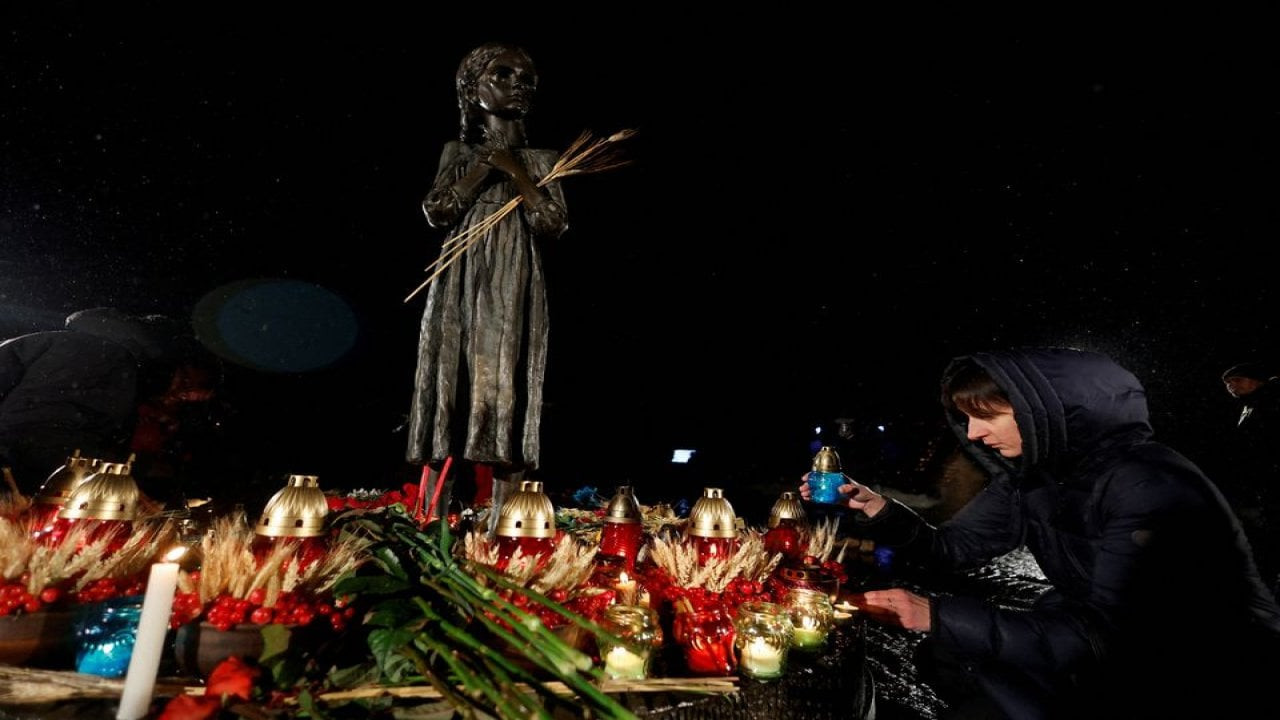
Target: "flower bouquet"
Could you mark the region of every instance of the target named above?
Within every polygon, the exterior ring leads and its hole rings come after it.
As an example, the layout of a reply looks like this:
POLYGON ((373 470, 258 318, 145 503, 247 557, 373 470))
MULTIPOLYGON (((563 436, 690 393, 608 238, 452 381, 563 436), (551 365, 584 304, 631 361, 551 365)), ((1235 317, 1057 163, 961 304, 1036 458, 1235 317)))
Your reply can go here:
POLYGON ((559 710, 602 718, 635 717, 596 685, 603 677, 590 655, 571 645, 544 622, 571 624, 592 635, 619 642, 611 634, 535 589, 541 587, 566 590, 580 586, 583 573, 589 575, 589 556, 573 544, 557 545, 545 564, 513 553, 507 564, 508 572, 499 572, 488 563, 495 560, 493 548, 473 537, 470 549, 458 547, 447 523, 436 522, 424 528, 403 506, 393 505, 375 510, 347 512, 335 520, 335 525, 373 540, 372 561, 336 586, 336 592, 353 594, 356 603, 368 609, 363 622, 378 684, 384 686, 426 681, 460 712, 508 718, 542 717, 559 710), (524 576, 526 564, 565 567, 561 578, 524 576), (550 689, 547 676, 560 681, 573 696, 565 699, 550 689))

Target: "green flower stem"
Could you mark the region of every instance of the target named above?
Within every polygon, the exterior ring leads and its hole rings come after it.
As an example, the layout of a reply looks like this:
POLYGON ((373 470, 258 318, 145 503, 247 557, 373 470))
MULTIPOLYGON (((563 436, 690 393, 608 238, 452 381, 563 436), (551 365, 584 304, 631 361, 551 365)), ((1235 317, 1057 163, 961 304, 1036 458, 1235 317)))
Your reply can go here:
MULTIPOLYGON (((448 665, 458 680, 468 691, 481 693, 493 703, 503 717, 517 718, 522 716, 505 696, 503 691, 467 667, 454 649, 436 640, 425 632, 415 637, 414 643, 419 649, 432 651, 448 665)), ((468 698, 469 703, 483 709, 473 698, 468 698)))
POLYGON ((535 676, 514 663, 488 646, 478 641, 463 629, 447 621, 442 620, 439 625, 443 631, 464 646, 474 651, 484 660, 497 664, 503 672, 518 676, 521 680, 530 683, 546 693, 550 694, 550 690, 545 687, 535 676))
MULTIPOLYGON (((555 667, 543 667, 558 676, 571 671, 560 669, 564 666, 585 671, 591 667, 590 658, 567 644, 543 625, 537 618, 521 610, 509 602, 497 597, 491 607, 498 617, 510 626, 521 639, 529 643, 555 667), (530 630, 531 620, 536 624, 536 630, 530 630)), ((506 630, 490 623, 485 613, 481 612, 472 615, 499 632, 514 647, 519 647, 521 643, 514 641, 506 630)), ((423 578, 423 583, 448 598, 455 594, 445 591, 430 580, 423 578)), ((444 585, 450 585, 451 578, 444 578, 444 585)), ((420 606, 426 601, 418 601, 420 606)))
POLYGON ((601 638, 614 644, 620 644, 622 640, 595 623, 581 616, 566 609, 559 603, 552 601, 541 594, 516 584, 489 568, 481 566, 476 566, 476 570, 484 575, 503 588, 523 592, 526 596, 565 618, 583 629, 593 633, 597 638, 601 638))
POLYGON ((469 711, 471 707, 478 707, 477 703, 471 698, 456 692, 451 684, 441 677, 431 668, 429 663, 422 653, 412 646, 405 646, 401 650, 413 663, 436 690, 456 708, 463 708, 469 711))
MULTIPOLYGON (((589 682, 580 673, 569 671, 559 671, 553 658, 546 658, 554 665, 550 667, 526 650, 526 655, 537 664, 552 673, 581 696, 592 701, 594 705, 609 712, 609 717, 630 718, 634 717, 632 713, 619 704, 611 697, 589 682)), ((514 647, 521 647, 514 638, 495 621, 482 615, 477 615, 479 620, 514 647)), ((537 636, 527 638, 532 649, 543 650, 536 641, 537 636)), ((547 634, 557 643, 569 647, 553 634, 547 634)), ((593 668, 593 675, 598 677, 601 673, 593 668)), ((517 629, 522 626, 514 625, 517 629)), ((583 655, 575 650, 578 655, 583 655)))
MULTIPOLYGON (((509 665, 505 660, 494 662, 498 659, 490 656, 492 654, 481 654, 480 659, 486 670, 498 680, 502 685, 526 710, 524 717, 534 717, 551 720, 552 716, 543 704, 539 702, 536 697, 516 690, 516 684, 512 677, 504 670, 503 665, 509 665)), ((559 700, 552 693, 539 683, 536 683, 540 693, 555 700, 559 700)), ((528 675, 521 671, 520 675, 528 675)))

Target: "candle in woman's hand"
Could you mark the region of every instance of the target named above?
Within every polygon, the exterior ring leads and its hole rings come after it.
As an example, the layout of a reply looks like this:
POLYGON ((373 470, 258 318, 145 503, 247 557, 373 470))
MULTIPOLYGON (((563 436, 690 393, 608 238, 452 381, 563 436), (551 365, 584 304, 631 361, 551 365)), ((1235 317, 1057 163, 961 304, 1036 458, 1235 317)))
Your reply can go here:
POLYGON ((178 547, 166 554, 165 561, 152 565, 141 612, 137 634, 116 718, 120 720, 138 720, 147 716, 151 702, 177 584, 178 560, 185 551, 186 547, 178 547))
POLYGON ((619 645, 612 648, 605 657, 605 670, 609 677, 616 679, 632 679, 637 680, 645 678, 645 662, 644 658, 624 647, 619 645))
POLYGON ((775 646, 762 637, 757 637, 750 640, 741 650, 740 666, 745 673, 751 676, 761 678, 771 678, 780 676, 782 672, 783 649, 775 646))

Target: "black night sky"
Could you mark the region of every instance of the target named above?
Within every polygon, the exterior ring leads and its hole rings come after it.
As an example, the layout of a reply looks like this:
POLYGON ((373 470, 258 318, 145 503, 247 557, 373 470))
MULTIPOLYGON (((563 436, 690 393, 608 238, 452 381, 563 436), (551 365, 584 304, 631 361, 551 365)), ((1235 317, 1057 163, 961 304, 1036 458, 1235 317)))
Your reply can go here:
MULTIPOLYGON (((550 484, 607 486, 656 472, 674 447, 696 447, 719 459, 726 480, 791 478, 806 470, 806 433, 813 424, 849 412, 890 422, 935 418, 937 375, 953 355, 1013 345, 1060 344, 1104 351, 1134 371, 1149 388, 1157 433, 1192 456, 1205 446, 1203 433, 1231 415, 1217 375, 1241 359, 1278 360, 1273 289, 1278 112, 1273 63, 1242 38, 1003 34, 859 28, 814 16, 728 33, 714 23, 582 18, 549 29, 527 23, 446 22, 423 10, 358 18, 228 11, 197 20, 156 6, 131 18, 67 5, 41 19, 5 16, 0 35, 0 327, 4 337, 57 326, 71 310, 100 305, 189 317, 211 291, 252 280, 286 280, 326 289, 347 304, 358 329, 352 349, 324 367, 282 373, 231 366, 226 387, 247 466, 260 473, 312 472, 330 486, 383 485, 404 471, 397 428, 408 408, 421 299, 404 303, 440 244, 419 210, 442 145, 457 132, 453 74, 464 52, 487 39, 513 40, 530 50, 542 79, 528 127, 534 146, 563 148, 579 133, 635 128, 630 168, 565 181, 571 229, 547 250, 552 327, 542 476, 550 484)), ((279 343, 327 344, 280 332, 279 343)))

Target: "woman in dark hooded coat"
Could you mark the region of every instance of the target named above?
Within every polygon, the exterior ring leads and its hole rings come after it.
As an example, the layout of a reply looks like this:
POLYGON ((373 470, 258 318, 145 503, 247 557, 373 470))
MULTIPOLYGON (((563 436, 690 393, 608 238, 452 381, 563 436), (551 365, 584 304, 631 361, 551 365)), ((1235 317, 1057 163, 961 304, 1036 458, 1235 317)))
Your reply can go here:
POLYGON ((1028 547, 1053 587, 1028 610, 1006 608, 977 598, 953 596, 925 597, 902 588, 866 592, 864 607, 874 615, 929 635, 920 648, 921 671, 951 705, 951 717, 1065 718, 1070 717, 1175 718, 1233 714, 1266 702, 1280 644, 1280 608, 1261 582, 1239 523, 1218 491, 1193 463, 1152 438, 1144 389, 1132 374, 1101 354, 1067 349, 1035 349, 974 355, 953 360, 943 378, 943 398, 953 430, 992 478, 986 488, 951 519, 934 528, 905 506, 854 482, 844 486, 861 535, 898 548, 898 556, 945 568, 973 568, 1020 547, 1028 547))

